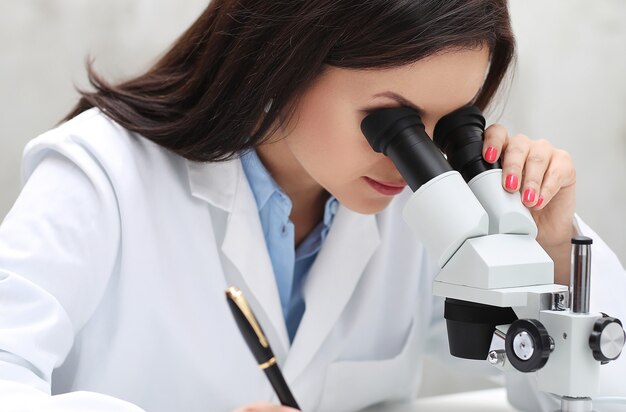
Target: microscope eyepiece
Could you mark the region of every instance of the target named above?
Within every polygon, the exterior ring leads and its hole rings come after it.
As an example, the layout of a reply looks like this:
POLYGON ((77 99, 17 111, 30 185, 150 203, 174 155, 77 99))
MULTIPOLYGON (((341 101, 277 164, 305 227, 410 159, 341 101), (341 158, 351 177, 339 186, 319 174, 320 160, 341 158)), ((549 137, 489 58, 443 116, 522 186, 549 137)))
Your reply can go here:
POLYGON ((373 149, 390 157, 401 174, 413 191, 417 191, 422 185, 435 177, 452 170, 449 164, 427 134, 419 114, 415 110, 405 107, 382 109, 369 114, 361 123, 361 130, 373 149))
POLYGON ((368 115, 361 123, 361 128, 366 138, 374 150, 386 154, 387 147, 401 131, 409 127, 417 128, 419 130, 424 131, 424 125, 418 113, 412 109, 405 107, 393 108, 377 110, 368 115))
POLYGON ((460 172, 466 182, 485 171, 498 168, 500 164, 489 164, 482 158, 483 136, 486 122, 480 110, 475 106, 466 106, 451 113, 441 118, 435 126, 433 139, 438 148, 447 155, 448 161, 453 168, 460 172))

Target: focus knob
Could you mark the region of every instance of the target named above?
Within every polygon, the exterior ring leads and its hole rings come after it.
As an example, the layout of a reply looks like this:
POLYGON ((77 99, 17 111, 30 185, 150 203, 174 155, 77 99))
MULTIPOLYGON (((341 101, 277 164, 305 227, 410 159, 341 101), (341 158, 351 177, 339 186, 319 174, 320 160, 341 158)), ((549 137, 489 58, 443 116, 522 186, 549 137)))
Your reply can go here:
POLYGON ((507 358, 516 369, 522 372, 533 372, 543 367, 546 363, 553 348, 553 342, 542 323, 537 320, 531 319, 520 319, 513 322, 510 326, 506 334, 505 346, 507 358))
POLYGON ((600 362, 605 363, 617 359, 620 355, 625 343, 626 337, 621 321, 616 318, 606 316, 594 322, 593 330, 589 338, 589 345, 592 350, 594 358, 600 362))

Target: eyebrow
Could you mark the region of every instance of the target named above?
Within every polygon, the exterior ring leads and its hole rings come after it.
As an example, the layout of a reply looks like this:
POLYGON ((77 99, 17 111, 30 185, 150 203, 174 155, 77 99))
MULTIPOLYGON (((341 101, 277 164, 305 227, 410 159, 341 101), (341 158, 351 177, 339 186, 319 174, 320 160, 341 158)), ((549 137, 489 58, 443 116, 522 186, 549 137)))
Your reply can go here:
POLYGON ((404 97, 394 92, 388 91, 380 93, 374 95, 373 98, 380 97, 386 97, 396 101, 400 104, 404 106, 409 107, 421 114, 424 114, 424 109, 416 105, 404 97))

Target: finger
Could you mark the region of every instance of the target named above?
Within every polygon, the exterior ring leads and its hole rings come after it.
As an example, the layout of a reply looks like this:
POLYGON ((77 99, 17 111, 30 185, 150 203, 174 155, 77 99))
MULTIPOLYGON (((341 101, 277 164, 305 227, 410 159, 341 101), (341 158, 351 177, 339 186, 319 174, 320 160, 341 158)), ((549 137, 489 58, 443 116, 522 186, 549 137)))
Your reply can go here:
POLYGON ((575 183, 576 177, 575 169, 570 154, 562 150, 555 150, 552 155, 549 165, 543 177, 538 199, 532 210, 542 210, 551 201, 562 188, 569 186, 575 183))
POLYGON ((507 191, 512 192, 519 190, 523 170, 530 148, 531 142, 529 138, 524 135, 519 134, 508 138, 503 147, 502 160, 501 158, 503 173, 503 186, 507 191))
POLYGON ((534 207, 538 201, 540 195, 542 183, 554 150, 553 146, 547 140, 537 140, 530 143, 528 155, 526 159, 523 171, 523 180, 521 185, 522 201, 527 207, 534 207))
POLYGON ((257 403, 246 405, 236 409, 232 412, 260 412, 266 410, 267 410, 267 408, 272 406, 271 404, 264 402, 257 402, 257 403))
POLYGON ((257 402, 255 403, 251 404, 238 408, 232 412, 296 412, 299 410, 292 408, 278 405, 265 402, 257 402))
POLYGON ((499 158, 508 135, 508 133, 505 127, 499 124, 494 124, 487 128, 484 133, 483 154, 483 158, 489 163, 495 163, 499 158))

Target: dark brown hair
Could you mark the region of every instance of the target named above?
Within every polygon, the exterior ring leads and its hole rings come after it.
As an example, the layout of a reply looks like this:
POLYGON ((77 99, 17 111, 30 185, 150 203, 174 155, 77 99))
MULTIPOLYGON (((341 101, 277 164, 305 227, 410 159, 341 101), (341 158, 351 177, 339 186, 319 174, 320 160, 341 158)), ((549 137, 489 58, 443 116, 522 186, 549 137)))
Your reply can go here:
POLYGON ((213 0, 196 22, 176 41, 168 52, 146 73, 117 85, 106 82, 89 67, 89 78, 96 91, 82 93, 82 98, 68 119, 92 107, 98 107, 117 123, 190 160, 199 161, 225 160, 243 150, 256 145, 288 116, 300 94, 328 66, 357 69, 391 68, 411 63, 444 50, 474 48, 487 45, 491 53, 490 69, 476 103, 482 109, 489 103, 502 81, 513 58, 514 46, 506 0, 213 0), (264 109, 271 98, 274 102, 266 115, 264 109))

